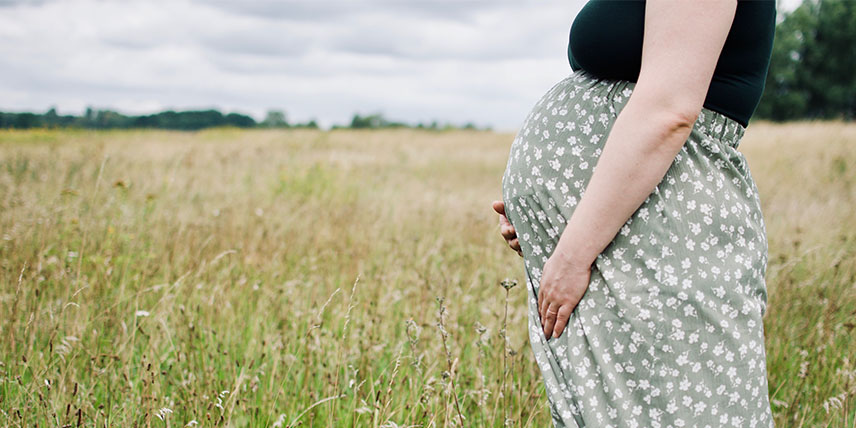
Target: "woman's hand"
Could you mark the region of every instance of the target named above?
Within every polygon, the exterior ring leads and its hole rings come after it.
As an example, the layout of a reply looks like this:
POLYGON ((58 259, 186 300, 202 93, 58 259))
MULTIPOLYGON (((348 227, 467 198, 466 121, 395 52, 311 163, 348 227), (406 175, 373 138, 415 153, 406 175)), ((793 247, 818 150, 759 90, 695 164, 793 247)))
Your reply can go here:
POLYGON ((538 293, 538 301, 540 317, 546 339, 560 336, 566 327, 571 314, 581 299, 588 287, 591 275, 591 268, 585 268, 566 257, 559 247, 550 257, 544 265, 538 293))
POLYGON ((507 218, 505 214, 504 201, 495 200, 492 204, 493 208, 499 215, 500 234, 506 239, 509 246, 519 254, 522 258, 522 253, 520 245, 516 235, 516 231, 507 218))
MULTIPOLYGON (((587 289, 590 279, 591 267, 585 268, 568 254, 562 246, 558 246, 544 266, 539 291, 538 300, 540 317, 545 336, 549 339, 551 335, 558 337, 563 333, 570 316, 587 289)), ((500 232, 510 246, 514 250, 522 257, 522 251, 514 228, 506 217, 504 202, 496 199, 492 204, 494 211, 499 214, 500 232)))

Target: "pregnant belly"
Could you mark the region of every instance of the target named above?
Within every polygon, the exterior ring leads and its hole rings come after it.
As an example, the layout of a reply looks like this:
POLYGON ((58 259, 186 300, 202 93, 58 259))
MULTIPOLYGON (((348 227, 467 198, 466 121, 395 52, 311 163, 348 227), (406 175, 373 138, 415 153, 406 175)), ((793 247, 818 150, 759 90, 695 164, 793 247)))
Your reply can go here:
POLYGON ((574 205, 582 194, 600 155, 607 136, 619 112, 632 92, 633 83, 628 81, 599 79, 583 71, 577 71, 555 85, 544 94, 529 113, 511 145, 508 160, 502 181, 504 199, 519 195, 541 191, 557 192, 556 197, 564 204, 574 205))

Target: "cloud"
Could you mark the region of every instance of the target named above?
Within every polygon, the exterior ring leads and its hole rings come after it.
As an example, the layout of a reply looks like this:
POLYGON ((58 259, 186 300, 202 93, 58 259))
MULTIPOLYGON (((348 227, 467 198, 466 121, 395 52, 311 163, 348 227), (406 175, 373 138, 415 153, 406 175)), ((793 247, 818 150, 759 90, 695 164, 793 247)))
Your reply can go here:
POLYGON ((296 0, 276 2, 266 1, 255 1, 237 2, 229 0, 194 0, 195 2, 220 8, 231 13, 262 17, 268 19, 296 21, 340 21, 370 11, 383 11, 393 17, 412 16, 435 19, 468 21, 474 13, 482 11, 487 7, 496 8, 504 4, 513 4, 513 0, 493 0, 491 5, 486 1, 462 0, 435 0, 431 1, 419 0, 320 0, 306 1, 296 0))
POLYGON ((267 108, 284 109, 293 120, 316 118, 324 125, 348 122, 352 113, 381 111, 390 118, 412 122, 436 120, 460 123, 470 121, 507 130, 515 129, 543 92, 570 72, 565 55, 570 25, 583 0, 482 0, 399 0, 227 1, 223 0, 127 1, 69 0, 61 1, 0 1, 0 66, 5 72, 0 84, 0 110, 43 110, 56 105, 61 113, 79 113, 88 105, 117 108, 130 113, 146 113, 162 108, 214 107, 245 112, 261 118, 267 108))

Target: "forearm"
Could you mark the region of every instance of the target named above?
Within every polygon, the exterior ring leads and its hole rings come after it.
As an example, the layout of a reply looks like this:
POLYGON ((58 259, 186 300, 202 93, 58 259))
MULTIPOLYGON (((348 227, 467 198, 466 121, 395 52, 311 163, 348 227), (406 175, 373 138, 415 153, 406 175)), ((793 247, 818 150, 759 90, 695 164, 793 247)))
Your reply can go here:
POLYGON ((632 96, 617 118, 607 138, 603 150, 581 199, 560 238, 555 253, 561 258, 581 268, 589 268, 596 258, 614 238, 622 226, 639 207, 662 179, 691 131, 692 123, 675 115, 664 113, 666 109, 652 108, 652 104, 632 96))

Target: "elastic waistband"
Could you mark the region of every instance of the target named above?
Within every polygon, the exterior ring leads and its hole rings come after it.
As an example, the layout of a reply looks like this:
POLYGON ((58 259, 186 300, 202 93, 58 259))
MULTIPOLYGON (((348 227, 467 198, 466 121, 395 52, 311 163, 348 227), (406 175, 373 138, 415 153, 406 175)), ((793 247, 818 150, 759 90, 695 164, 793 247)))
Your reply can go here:
POLYGON ((696 121, 696 127, 701 125, 705 131, 704 133, 727 144, 732 147, 737 148, 745 132, 745 127, 735 120, 719 112, 703 107, 696 121))
MULTIPOLYGON (((698 116, 694 126, 708 136, 724 143, 736 149, 747 128, 732 118, 703 106, 698 116)), ((632 81, 600 78, 583 69, 579 69, 573 73, 570 77, 574 79, 585 79, 595 81, 595 83, 605 85, 609 90, 609 97, 614 96, 628 88, 632 91, 635 87, 636 83, 632 81)))

